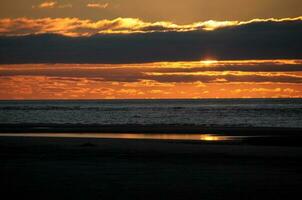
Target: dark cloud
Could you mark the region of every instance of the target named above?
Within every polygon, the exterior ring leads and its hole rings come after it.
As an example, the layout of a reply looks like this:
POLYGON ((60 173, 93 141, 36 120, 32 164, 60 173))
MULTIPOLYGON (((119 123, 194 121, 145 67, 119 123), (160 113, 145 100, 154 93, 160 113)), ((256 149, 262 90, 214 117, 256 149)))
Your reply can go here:
POLYGON ((191 72, 184 72, 186 68, 181 72, 174 72, 174 68, 170 71, 169 67, 148 67, 143 65, 134 67, 127 66, 112 68, 104 68, 97 66, 89 65, 73 67, 70 65, 55 66, 57 65, 44 65, 40 66, 34 65, 24 65, 16 67, 11 65, 0 68, 0 77, 24 76, 31 77, 50 77, 55 80, 57 78, 69 81, 74 81, 78 78, 83 78, 96 81, 121 82, 138 82, 142 80, 147 80, 167 83, 168 82, 181 82, 185 83, 192 82, 197 82, 197 81, 205 83, 222 82, 268 82, 291 83, 302 83, 302 72, 291 73, 293 72, 258 72, 226 71, 208 71, 199 73, 191 72))
POLYGON ((220 28, 214 31, 206 31, 202 30, 182 32, 158 32, 123 34, 102 34, 86 37, 69 37, 58 35, 48 34, 10 37, 0 37, 0 63, 4 64, 21 63, 138 63, 162 61, 190 61, 211 58, 223 60, 246 59, 298 59, 302 58, 302 20, 295 21, 267 22, 256 22, 235 26, 220 28))
POLYGON ((222 66, 199 67, 181 68, 177 67, 173 68, 161 68, 153 69, 154 72, 205 72, 216 72, 231 71, 252 72, 302 72, 302 64, 292 65, 294 64, 275 65, 271 65, 265 66, 267 65, 258 64, 260 65, 238 65, 234 66, 230 65, 222 66))
POLYGON ((302 78, 300 77, 289 76, 285 75, 277 76, 265 76, 254 74, 252 75, 215 75, 211 76, 205 75, 163 75, 159 76, 153 75, 154 76, 149 76, 148 79, 160 82, 195 82, 199 81, 204 83, 225 82, 231 83, 240 82, 261 83, 261 82, 278 83, 302 83, 302 78))

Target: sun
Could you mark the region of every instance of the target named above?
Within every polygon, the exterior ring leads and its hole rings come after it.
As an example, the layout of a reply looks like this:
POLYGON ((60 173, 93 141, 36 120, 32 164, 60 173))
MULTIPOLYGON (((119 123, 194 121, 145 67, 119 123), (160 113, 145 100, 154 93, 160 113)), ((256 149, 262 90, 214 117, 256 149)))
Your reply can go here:
POLYGON ((218 61, 216 60, 211 59, 208 59, 200 61, 202 64, 207 65, 212 65, 218 63, 218 61))

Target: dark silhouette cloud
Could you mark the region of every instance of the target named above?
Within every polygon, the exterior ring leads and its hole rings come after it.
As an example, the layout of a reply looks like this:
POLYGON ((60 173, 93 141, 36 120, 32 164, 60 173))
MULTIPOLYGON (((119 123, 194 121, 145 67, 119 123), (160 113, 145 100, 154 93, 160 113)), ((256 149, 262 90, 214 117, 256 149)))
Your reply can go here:
POLYGON ((302 72, 302 64, 298 64, 294 65, 294 64, 274 65, 274 64, 266 66, 261 64, 257 65, 241 65, 231 66, 233 65, 219 66, 199 67, 198 66, 194 67, 186 68, 181 68, 177 67, 173 68, 169 67, 170 68, 159 68, 152 70, 155 72, 216 72, 231 71, 252 72, 302 72))
MULTIPOLYGON (((219 28, 214 31, 199 30, 182 32, 177 31, 137 33, 127 34, 100 34, 87 37, 70 37, 52 34, 46 34, 22 36, 4 36, 0 37, 0 64, 35 63, 139 63, 163 61, 190 61, 206 59, 232 60, 253 59, 298 59, 302 58, 302 20, 295 21, 264 21, 219 28)), ((161 29, 161 27, 155 27, 155 29, 161 29)))
MULTIPOLYGON (((154 63, 154 66, 149 64, 133 65, 119 65, 115 67, 103 67, 99 65, 75 65, 69 64, 65 65, 61 64, 55 65, 35 65, 31 64, 25 65, 12 65, 2 66, 0 69, 0 78, 17 76, 24 77, 51 77, 66 80, 64 79, 71 80, 77 78, 83 78, 97 81, 120 82, 138 82, 142 80, 156 81, 164 83, 173 82, 181 82, 185 83, 194 82, 210 83, 233 82, 250 82, 254 83, 267 82, 292 83, 302 83, 302 71, 272 71, 266 72, 262 71, 247 71, 241 70, 233 71, 231 70, 227 71, 215 70, 208 70, 192 71, 196 68, 188 67, 180 67, 178 71, 174 70, 177 68, 172 68, 160 66, 160 63, 154 63)), ((256 68, 261 66, 261 64, 255 66, 256 68)), ((277 68, 279 64, 275 64, 277 68)), ((211 67, 203 67, 207 69, 211 67)), ((202 69, 202 67, 198 67, 198 69, 202 69)))
POLYGON ((241 82, 258 83, 264 82, 273 83, 302 83, 302 78, 300 77, 290 76, 286 75, 272 76, 268 76, 253 74, 251 75, 214 75, 210 76, 206 75, 165 75, 157 76, 155 75, 147 77, 150 80, 152 80, 164 83, 167 82, 194 82, 199 81, 205 83, 217 83, 221 82, 226 83, 233 83, 238 82, 243 83, 241 82))

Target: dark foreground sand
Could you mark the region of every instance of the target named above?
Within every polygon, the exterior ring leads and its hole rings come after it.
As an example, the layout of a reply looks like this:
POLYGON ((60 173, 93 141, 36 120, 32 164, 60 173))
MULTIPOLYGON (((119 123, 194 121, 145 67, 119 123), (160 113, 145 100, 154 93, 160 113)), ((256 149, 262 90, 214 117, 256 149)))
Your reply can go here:
POLYGON ((0 137, 0 187, 2 199, 142 199, 258 199, 294 199, 295 195, 301 196, 302 188, 302 147, 250 145, 246 144, 203 144, 196 142, 172 141, 138 140, 49 138, 0 137))

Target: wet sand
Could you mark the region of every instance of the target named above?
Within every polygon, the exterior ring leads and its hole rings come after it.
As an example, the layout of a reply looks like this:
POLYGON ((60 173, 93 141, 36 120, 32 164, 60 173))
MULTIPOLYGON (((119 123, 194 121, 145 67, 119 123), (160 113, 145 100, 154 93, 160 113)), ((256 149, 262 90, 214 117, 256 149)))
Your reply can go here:
POLYGON ((29 198, 34 199, 292 199, 296 195, 300 195, 300 190, 302 183, 302 147, 298 145, 292 146, 265 145, 263 141, 257 145, 253 145, 246 143, 223 143, 181 141, 104 139, 84 138, 44 138, 22 137, 0 137, 0 157, 1 185, 2 195, 8 195, 9 199, 29 198))
POLYGON ((278 127, 220 127, 208 125, 208 126, 186 124, 182 125, 164 124, 144 125, 130 124, 125 125, 117 124, 108 125, 92 124, 85 125, 83 124, 41 124, 43 123, 36 124, 32 123, 26 124, 8 124, 0 123, 0 133, 43 133, 41 132, 50 133, 168 133, 176 134, 180 133, 187 134, 193 133, 202 134, 216 134, 239 135, 277 135, 298 136, 302 134, 302 128, 278 127))

